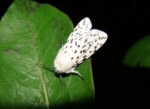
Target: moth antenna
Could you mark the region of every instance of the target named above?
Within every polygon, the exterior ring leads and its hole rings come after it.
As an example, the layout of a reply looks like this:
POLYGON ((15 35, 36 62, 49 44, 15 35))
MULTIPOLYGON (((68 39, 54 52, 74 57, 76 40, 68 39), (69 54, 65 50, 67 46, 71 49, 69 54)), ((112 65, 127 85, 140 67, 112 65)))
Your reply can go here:
POLYGON ((55 72, 55 68, 54 67, 46 66, 48 65, 39 64, 40 66, 41 67, 48 70, 52 72, 55 72))

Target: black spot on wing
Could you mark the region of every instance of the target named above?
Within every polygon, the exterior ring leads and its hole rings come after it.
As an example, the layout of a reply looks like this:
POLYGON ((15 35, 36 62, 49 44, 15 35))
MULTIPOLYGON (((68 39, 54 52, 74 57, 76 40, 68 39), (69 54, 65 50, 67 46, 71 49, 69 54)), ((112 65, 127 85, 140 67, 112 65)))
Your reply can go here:
POLYGON ((71 33, 71 36, 73 36, 73 33, 71 33))
POLYGON ((64 52, 64 53, 65 54, 67 51, 64 52))
POLYGON ((87 40, 86 38, 84 43, 88 42, 87 41, 87 40))
POLYGON ((83 50, 84 54, 86 51, 87 50, 83 50))
POLYGON ((70 43, 74 42, 73 41, 73 39, 71 39, 70 43))
POLYGON ((100 46, 104 45, 102 44, 101 42, 100 46))
POLYGON ((85 45, 83 46, 81 47, 83 48, 87 46, 85 45))
POLYGON ((74 53, 77 53, 77 51, 76 49, 74 53))
POLYGON ((87 56, 85 55, 83 56, 84 60, 87 56))
POLYGON ((98 47, 96 46, 93 48, 96 49, 98 47))
POLYGON ((73 30, 76 31, 77 31, 77 27, 76 29, 73 30))
POLYGON ((84 38, 82 37, 78 40, 82 40, 84 38))
POLYGON ((78 63, 78 59, 75 63, 77 64, 78 63))
POLYGON ((89 51, 90 55, 92 52, 93 51, 89 51))

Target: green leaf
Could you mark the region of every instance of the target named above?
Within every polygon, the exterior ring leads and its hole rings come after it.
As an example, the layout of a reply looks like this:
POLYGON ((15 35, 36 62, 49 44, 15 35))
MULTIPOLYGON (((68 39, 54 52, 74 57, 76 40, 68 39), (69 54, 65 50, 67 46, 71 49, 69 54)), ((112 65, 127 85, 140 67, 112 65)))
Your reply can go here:
POLYGON ((150 35, 147 36, 140 40, 135 43, 127 52, 123 60, 123 63, 129 66, 134 67, 138 65, 138 66, 143 67, 150 67, 150 35))
POLYGON ((90 60, 87 60, 76 69, 83 75, 84 81, 77 75, 70 75, 63 78, 64 86, 64 91, 59 79, 54 73, 42 68, 38 67, 38 63, 46 65, 53 67, 53 62, 58 51, 65 42, 69 35, 73 29, 73 25, 71 21, 68 16, 56 8, 48 4, 40 4, 34 1, 28 0, 15 0, 10 6, 5 14, 2 18, 0 24, 0 87, 0 109, 19 108, 23 109, 28 108, 48 108, 70 108, 88 107, 92 102, 94 98, 94 87, 93 82, 92 71, 91 67, 90 60))

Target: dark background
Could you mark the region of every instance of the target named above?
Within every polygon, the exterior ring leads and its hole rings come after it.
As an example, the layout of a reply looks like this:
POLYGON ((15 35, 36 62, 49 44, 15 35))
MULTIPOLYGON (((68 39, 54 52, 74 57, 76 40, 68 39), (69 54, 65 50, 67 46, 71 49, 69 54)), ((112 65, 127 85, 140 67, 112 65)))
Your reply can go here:
MULTIPOLYGON (((99 29, 105 31, 108 35, 108 39, 106 43, 92 56, 92 60, 93 72, 95 87, 95 101, 94 106, 101 109, 111 108, 128 109, 133 108, 131 109, 144 108, 150 108, 150 89, 149 91, 150 83, 150 70, 147 68, 139 68, 138 66, 135 68, 131 68, 121 63, 128 49, 137 41, 142 38, 146 35, 150 34, 150 5, 149 1, 139 0, 119 0, 121 1, 113 0, 36 0, 37 2, 44 3, 48 3, 52 5, 67 14, 71 19, 75 26, 81 19, 88 16, 91 20, 93 28, 99 29)), ((9 2, 5 1, 0 3, 0 18, 1 18, 9 6, 13 1, 10 0, 9 2)))

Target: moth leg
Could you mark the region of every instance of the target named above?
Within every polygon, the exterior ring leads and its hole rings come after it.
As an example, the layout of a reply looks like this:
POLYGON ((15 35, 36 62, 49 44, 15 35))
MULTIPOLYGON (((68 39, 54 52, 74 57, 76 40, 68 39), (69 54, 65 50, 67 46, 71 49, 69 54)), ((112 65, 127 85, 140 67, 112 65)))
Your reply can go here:
POLYGON ((62 75, 60 73, 59 77, 60 75, 60 81, 62 85, 63 90, 64 88, 64 84, 62 79, 62 75))
POLYGON ((80 75, 80 77, 83 81, 84 79, 81 74, 77 71, 73 70, 72 69, 70 73, 77 74, 79 77, 80 75))

